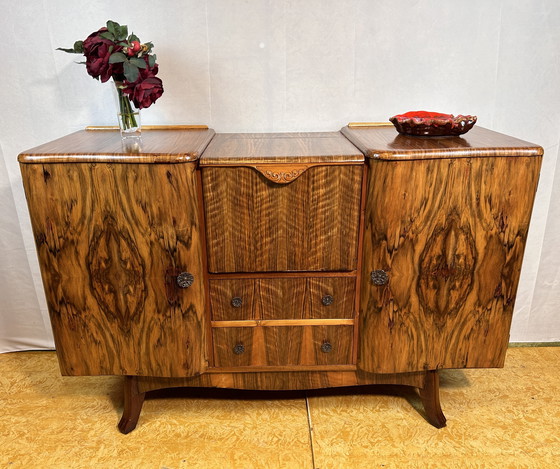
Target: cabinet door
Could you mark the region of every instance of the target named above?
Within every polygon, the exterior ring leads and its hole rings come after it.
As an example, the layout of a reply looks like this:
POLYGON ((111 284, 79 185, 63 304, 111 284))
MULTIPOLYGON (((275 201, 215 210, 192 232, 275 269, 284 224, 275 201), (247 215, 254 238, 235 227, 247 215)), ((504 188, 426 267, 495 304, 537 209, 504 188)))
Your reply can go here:
POLYGON ((21 164, 22 172, 58 355, 63 374, 72 375, 114 374, 177 377, 198 374, 206 368, 206 334, 203 270, 195 170, 195 164, 115 164, 53 163, 49 164, 21 164), (176 279, 183 271, 191 274, 192 285, 180 287, 176 279))
POLYGON ((363 170, 363 165, 328 165, 309 168, 289 184, 277 184, 269 180, 253 168, 243 167, 207 167, 202 169, 203 184, 208 246, 208 264, 210 272, 344 271, 356 270, 361 186, 363 170))
POLYGON ((381 373, 410 372, 426 369, 503 366, 517 286, 541 160, 537 157, 469 158, 410 161, 371 161, 366 209, 360 314, 359 367, 367 371, 381 373), (383 270, 388 276, 378 272, 375 285, 370 273, 383 270))

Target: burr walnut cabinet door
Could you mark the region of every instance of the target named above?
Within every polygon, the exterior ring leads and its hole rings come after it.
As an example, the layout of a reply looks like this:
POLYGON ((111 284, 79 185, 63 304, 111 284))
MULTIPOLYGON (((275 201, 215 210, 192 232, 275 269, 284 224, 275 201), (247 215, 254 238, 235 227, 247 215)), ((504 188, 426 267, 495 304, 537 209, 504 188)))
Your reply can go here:
POLYGON ((502 367, 505 357, 514 302, 540 166, 541 157, 503 157, 419 160, 415 161, 370 161, 364 238, 358 366, 363 370, 379 373, 409 372, 426 369, 473 367, 502 367))
POLYGON ((22 164, 21 167, 58 355, 63 375, 93 375, 106 374, 175 377, 196 375, 206 369, 205 304, 195 169, 195 164, 130 164, 53 163, 49 164, 22 164))
POLYGON ((271 181, 253 168, 245 167, 203 167, 202 174, 208 245, 208 264, 210 272, 268 272, 291 271, 351 271, 357 269, 357 246, 361 188, 363 165, 332 165, 311 167, 288 184, 279 184, 271 181))

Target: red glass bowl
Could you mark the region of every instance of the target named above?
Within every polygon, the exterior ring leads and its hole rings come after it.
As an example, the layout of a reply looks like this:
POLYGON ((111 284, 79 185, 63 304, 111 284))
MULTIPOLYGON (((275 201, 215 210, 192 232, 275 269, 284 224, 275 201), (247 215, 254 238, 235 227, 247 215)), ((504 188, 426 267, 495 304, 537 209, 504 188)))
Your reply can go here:
POLYGON ((393 124, 399 133, 406 135, 421 136, 454 136, 463 134, 467 132, 473 127, 477 120, 477 116, 465 115, 461 115, 455 116, 447 114, 423 111, 412 111, 404 114, 396 115, 389 119, 393 124))

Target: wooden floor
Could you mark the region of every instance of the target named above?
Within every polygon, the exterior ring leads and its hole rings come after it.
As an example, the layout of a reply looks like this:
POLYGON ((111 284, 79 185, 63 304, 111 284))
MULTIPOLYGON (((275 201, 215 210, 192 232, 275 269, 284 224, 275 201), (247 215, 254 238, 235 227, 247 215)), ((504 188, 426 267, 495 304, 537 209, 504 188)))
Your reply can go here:
POLYGON ((0 354, 0 468, 321 468, 560 468, 560 347, 510 348, 505 369, 442 371, 441 393, 442 407, 448 419, 448 427, 438 431, 424 421, 419 400, 411 389, 390 387, 374 387, 348 390, 336 393, 317 392, 278 394, 229 391, 188 390, 156 395, 145 402, 137 429, 128 435, 121 435, 116 427, 122 408, 121 377, 60 378, 54 351, 0 354))

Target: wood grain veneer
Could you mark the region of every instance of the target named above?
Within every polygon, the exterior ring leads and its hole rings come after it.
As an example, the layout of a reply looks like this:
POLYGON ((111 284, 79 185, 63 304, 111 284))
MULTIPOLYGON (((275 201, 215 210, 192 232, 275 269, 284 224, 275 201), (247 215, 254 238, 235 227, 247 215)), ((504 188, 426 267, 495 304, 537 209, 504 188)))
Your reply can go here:
POLYGON ((226 134, 217 134, 204 153, 200 161, 200 166, 251 166, 267 164, 273 165, 284 164, 342 164, 359 163, 364 161, 364 157, 361 152, 338 132, 315 132, 313 133, 254 133, 242 134, 238 133, 226 134))
POLYGON ((178 163, 196 161, 214 136, 214 131, 210 129, 169 129, 167 130, 150 130, 142 132, 141 146, 139 151, 129 151, 123 143, 119 131, 111 130, 104 130, 92 131, 82 130, 23 152, 18 157, 19 163, 89 163, 178 163))
POLYGON ((251 320, 354 318, 355 278, 350 277, 334 278, 305 278, 290 278, 235 279, 227 280, 211 280, 209 284, 212 317, 213 321, 251 320), (332 303, 325 305, 322 299, 328 296, 332 303), (238 300, 237 307, 232 304, 234 298, 238 300))
POLYGON ((202 169, 202 174, 208 247, 208 266, 211 273, 237 272, 318 271, 344 271, 355 270, 357 265, 357 248, 362 166, 356 165, 324 166, 310 168, 290 184, 282 185, 272 183, 251 168, 239 167, 206 167, 202 169))
POLYGON ((195 164, 164 165, 125 164, 44 163, 40 164, 21 164, 21 168, 50 315, 62 372, 67 375, 93 375, 112 374, 166 376, 186 376, 200 373, 206 368, 205 301, 195 174, 195 164), (184 290, 177 286, 176 277, 182 270, 194 274, 194 285, 184 290))
POLYGON ((350 127, 346 126, 340 131, 369 158, 388 160, 455 158, 466 158, 506 156, 542 156, 544 150, 539 146, 531 143, 477 126, 464 135, 456 137, 425 137, 407 136, 399 134, 394 127, 385 126, 373 127, 350 127))
POLYGON ((517 286, 541 161, 538 157, 517 156, 406 161, 370 161, 363 255, 361 306, 360 312, 359 367, 370 372, 389 373, 446 368, 479 367, 502 367, 504 361, 517 286), (384 287, 372 284, 370 272, 381 268, 389 274, 389 282, 384 287))
POLYGON ((265 366, 293 366, 350 364, 352 357, 352 347, 353 325, 339 325, 330 326, 326 325, 310 326, 284 326, 278 327, 270 326, 220 328, 213 328, 214 356, 215 366, 220 367, 265 366), (330 348, 324 352, 321 347, 328 342, 330 348), (235 352, 235 348, 241 346, 243 351, 235 352))
POLYGON ((378 384, 403 384, 418 387, 428 421, 438 428, 446 424, 439 401, 439 368, 502 367, 542 154, 538 146, 477 127, 462 137, 442 138, 404 137, 388 126, 349 126, 340 133, 228 134, 215 136, 209 129, 164 129, 144 132, 141 149, 122 148, 119 132, 102 130, 77 133, 23 153, 19 157, 62 373, 74 375, 125 374, 125 410, 119 428, 126 433, 135 428, 146 390, 177 386, 204 386, 279 390, 378 384), (186 270, 194 275, 194 283, 186 289, 178 288, 177 276, 186 270), (369 273, 382 269, 389 281, 375 286, 369 273))
POLYGON ((256 373, 252 372, 226 373, 213 372, 190 378, 178 379, 139 377, 137 386, 141 393, 159 389, 177 387, 209 387, 256 390, 300 390, 375 384, 390 384, 414 386, 420 388, 424 385, 425 373, 403 373, 386 375, 365 373, 361 371, 272 371, 262 372, 256 373))

